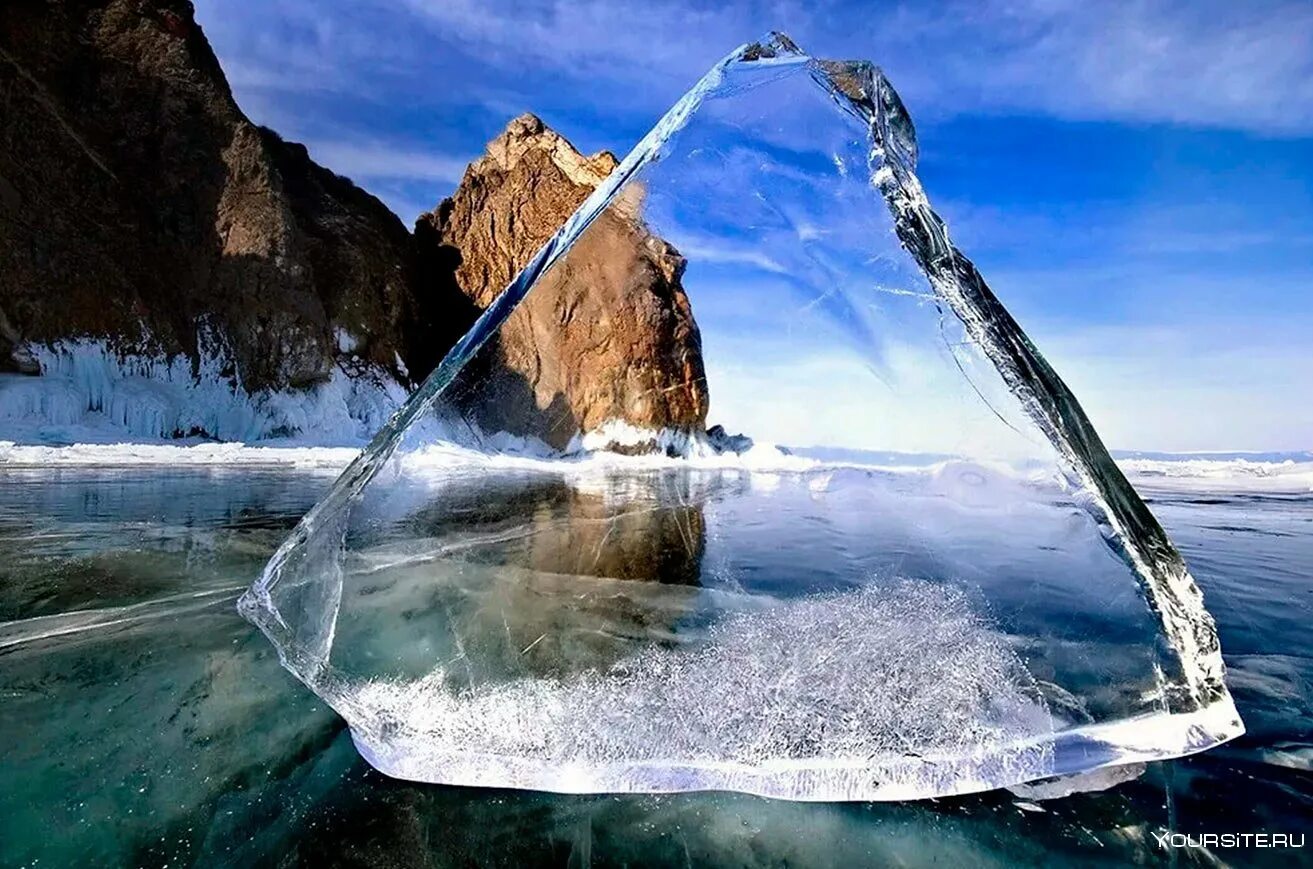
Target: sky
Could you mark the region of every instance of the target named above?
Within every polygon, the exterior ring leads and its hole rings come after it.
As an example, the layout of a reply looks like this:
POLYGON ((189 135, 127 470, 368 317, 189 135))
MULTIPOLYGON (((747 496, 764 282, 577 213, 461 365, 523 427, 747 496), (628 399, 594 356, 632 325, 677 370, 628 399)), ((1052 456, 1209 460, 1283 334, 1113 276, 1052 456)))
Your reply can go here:
POLYGON ((196 0, 197 14, 247 115, 308 146, 314 158, 381 197, 407 224, 454 189, 465 166, 512 116, 532 110, 586 152, 607 148, 623 156, 702 73, 735 46, 777 28, 816 56, 871 59, 889 75, 915 119, 921 147, 920 178, 952 235, 1070 386, 1111 448, 1157 450, 1293 450, 1313 448, 1313 73, 1313 4, 1294 2, 1091 3, 1062 0, 989 0, 967 3, 694 2, 687 0, 196 0))

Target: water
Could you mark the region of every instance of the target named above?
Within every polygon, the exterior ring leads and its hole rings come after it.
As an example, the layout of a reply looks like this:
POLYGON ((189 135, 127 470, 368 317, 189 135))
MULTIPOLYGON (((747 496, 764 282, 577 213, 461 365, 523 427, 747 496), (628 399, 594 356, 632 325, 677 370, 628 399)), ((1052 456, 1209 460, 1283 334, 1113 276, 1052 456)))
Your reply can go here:
MULTIPOLYGON (((297 519, 332 483, 322 471, 155 469, 0 470, 0 771, 0 865, 667 865, 842 866, 863 863, 1007 865, 1165 863, 1174 857, 1154 844, 1152 832, 1302 832, 1313 812, 1313 636, 1307 629, 1313 606, 1313 495, 1141 488, 1192 566, 1219 624, 1233 692, 1250 732, 1244 738, 1195 758, 1149 765, 1142 778, 1102 791, 1042 802, 1004 792, 920 802, 871 804, 791 803, 726 793, 609 797, 418 785, 387 779, 362 762, 340 720, 281 668, 269 643, 234 612, 234 601, 297 519)), ((1215 855, 1228 863, 1290 865, 1309 851, 1221 851, 1215 855)), ((1174 859, 1213 866, 1208 854, 1182 851, 1174 859)), ((711 538, 700 558, 715 561, 717 543, 711 538)), ((677 558, 662 570, 689 569, 677 558)))

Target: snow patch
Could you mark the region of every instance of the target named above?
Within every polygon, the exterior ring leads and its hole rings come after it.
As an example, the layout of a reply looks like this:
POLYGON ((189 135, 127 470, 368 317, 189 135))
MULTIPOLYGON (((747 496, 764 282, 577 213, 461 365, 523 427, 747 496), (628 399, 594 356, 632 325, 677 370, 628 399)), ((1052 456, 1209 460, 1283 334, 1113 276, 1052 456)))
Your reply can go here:
MULTIPOLYGON (((624 420, 613 419, 592 430, 576 435, 567 446, 565 454, 609 452, 638 454, 653 453, 671 457, 694 458, 708 458, 728 453, 745 455, 757 447, 752 438, 742 435, 728 435, 722 426, 713 426, 705 432, 686 428, 669 427, 653 428, 636 426, 624 420)), ((783 450, 771 444, 762 444, 763 455, 784 454, 783 450)))
POLYGON ((1119 459, 1118 465, 1133 483, 1147 486, 1207 490, 1289 492, 1313 492, 1313 461, 1257 461, 1243 458, 1225 459, 1184 458, 1180 459, 1119 459))
POLYGON ((576 435, 566 448, 565 453, 589 453, 601 451, 659 453, 670 456, 696 456, 710 454, 713 450, 704 433, 672 427, 658 428, 647 428, 635 426, 623 420, 612 419, 595 429, 576 435))
POLYGON ((41 445, 80 442, 107 443, 137 440, 211 439, 230 442, 256 442, 272 439, 323 446, 363 446, 406 399, 407 391, 387 372, 373 369, 354 377, 336 366, 328 382, 304 390, 284 389, 249 393, 237 385, 232 362, 223 352, 203 354, 198 366, 185 356, 166 357, 116 353, 102 340, 78 339, 27 348, 40 365, 40 376, 0 374, 0 437, 41 445))
POLYGON ((256 446, 239 443, 205 443, 189 445, 129 443, 76 444, 64 446, 21 445, 8 441, 0 441, 0 467, 92 466, 109 467, 130 465, 291 467, 339 472, 360 453, 355 447, 320 447, 256 446))

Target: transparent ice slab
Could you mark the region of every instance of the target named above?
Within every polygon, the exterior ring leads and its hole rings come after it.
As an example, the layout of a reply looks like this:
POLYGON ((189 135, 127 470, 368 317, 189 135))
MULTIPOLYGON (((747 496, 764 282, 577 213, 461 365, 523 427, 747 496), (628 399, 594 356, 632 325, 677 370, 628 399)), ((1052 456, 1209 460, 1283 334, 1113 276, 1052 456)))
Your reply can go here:
POLYGON ((272 639, 286 667, 347 720, 359 751, 383 773, 420 781, 575 792, 651 792, 721 788, 808 801, 906 799, 969 792, 1197 752, 1241 733, 1211 619, 1179 554, 1108 455, 1073 396, 948 236, 917 181, 914 128, 891 84, 869 63, 814 60, 778 35, 732 52, 683 97, 514 280, 285 543, 239 606, 272 639), (588 451, 589 431, 558 452, 477 427, 469 408, 498 401, 499 380, 483 377, 498 328, 547 274, 586 274, 587 234, 600 216, 639 224, 687 258, 683 281, 700 334, 712 423, 750 436, 751 444, 687 429, 650 433, 659 453, 633 456, 588 451))

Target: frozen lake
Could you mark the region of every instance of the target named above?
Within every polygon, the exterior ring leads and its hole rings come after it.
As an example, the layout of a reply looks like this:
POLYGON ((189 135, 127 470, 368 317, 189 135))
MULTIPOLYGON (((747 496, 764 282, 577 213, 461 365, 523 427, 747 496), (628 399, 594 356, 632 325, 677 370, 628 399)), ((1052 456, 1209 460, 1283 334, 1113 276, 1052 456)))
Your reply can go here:
MULTIPOLYGON (((1041 864, 1062 858, 1102 863, 1166 859, 1150 835, 1162 829, 1299 831, 1313 810, 1312 637, 1306 627, 1313 614, 1313 499, 1307 491, 1260 491, 1196 479, 1138 485, 1183 551, 1218 621, 1233 691, 1249 732, 1237 741, 1192 759, 1151 764, 1143 777, 1107 791, 1042 802, 1001 791, 925 802, 886 804, 798 804, 716 792, 661 796, 573 796, 410 784, 388 779, 361 761, 341 720, 280 667, 272 646, 234 611, 234 602, 299 517, 331 485, 332 473, 314 470, 144 467, 0 469, 0 686, 6 743, 0 758, 0 864, 16 865, 83 863, 241 865, 284 858, 298 864, 385 862, 403 866, 478 861, 620 864, 640 857, 708 865, 843 865, 859 862, 1041 864)), ((629 636, 562 625, 550 608, 531 610, 558 629, 528 623, 505 626, 507 643, 553 634, 536 666, 559 669, 610 655, 636 638, 699 631, 690 597, 707 598, 716 564, 741 563, 726 547, 781 529, 778 518, 724 515, 751 502, 712 493, 685 494, 685 512, 668 518, 670 535, 698 533, 702 542, 655 563, 649 553, 617 553, 622 562, 685 577, 653 597, 628 601, 629 636), (716 529, 747 528, 735 544, 716 529)), ((541 522, 587 519, 597 504, 548 486, 529 490, 541 522)), ((1044 588, 1025 588, 1034 603, 989 624, 1013 635, 1044 629, 1044 588)), ((489 615, 488 595, 518 593, 489 587, 476 570, 448 600, 479 601, 457 614, 473 623, 489 615)), ((543 565, 571 556, 548 535, 517 555, 543 565)), ((736 582, 768 588, 788 565, 783 553, 736 582)), ((1107 610, 1086 625, 1117 645, 1107 610)), ((888 550, 850 551, 843 563, 892 557, 888 550)), ((916 575, 916 552, 899 554, 903 575, 916 575)), ((845 577, 818 569, 819 583, 842 586, 845 577)), ((839 547, 852 545, 841 528, 824 530, 839 547)), ((1042 664, 1016 652, 1032 673, 1042 664)), ((584 614, 605 621, 614 615, 595 609, 584 614)))

